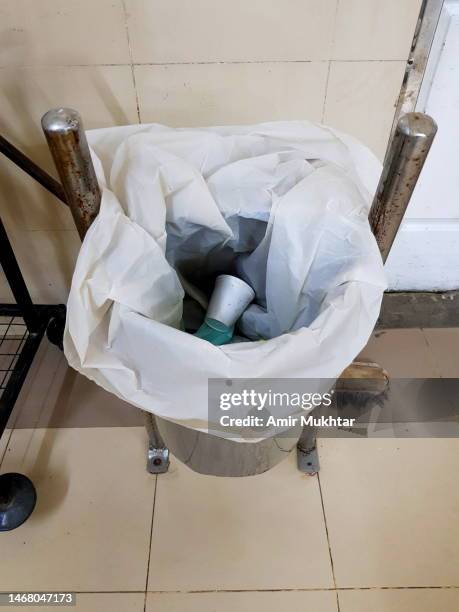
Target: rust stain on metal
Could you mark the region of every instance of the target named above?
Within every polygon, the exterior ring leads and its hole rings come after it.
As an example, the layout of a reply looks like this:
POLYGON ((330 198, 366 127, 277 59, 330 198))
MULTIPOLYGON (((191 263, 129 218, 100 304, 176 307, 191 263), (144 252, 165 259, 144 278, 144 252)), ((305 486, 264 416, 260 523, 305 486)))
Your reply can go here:
POLYGON ((101 196, 81 120, 77 112, 70 109, 57 109, 46 114, 42 120, 43 128, 73 216, 79 233, 82 239, 99 211, 101 196))
POLYGON ((376 238, 383 260, 387 258, 395 238, 436 132, 435 122, 429 117, 420 113, 409 113, 400 119, 389 146, 380 180, 369 216, 371 228, 376 238))

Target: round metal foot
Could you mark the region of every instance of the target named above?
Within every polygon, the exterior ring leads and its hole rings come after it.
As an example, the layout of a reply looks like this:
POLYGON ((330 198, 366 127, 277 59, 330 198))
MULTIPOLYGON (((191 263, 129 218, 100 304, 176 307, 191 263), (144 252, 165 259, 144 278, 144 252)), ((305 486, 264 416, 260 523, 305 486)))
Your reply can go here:
POLYGON ((34 510, 36 502, 36 491, 34 486, 30 479, 23 475, 18 473, 7 473, 0 476, 0 532, 12 530, 24 523, 34 510))

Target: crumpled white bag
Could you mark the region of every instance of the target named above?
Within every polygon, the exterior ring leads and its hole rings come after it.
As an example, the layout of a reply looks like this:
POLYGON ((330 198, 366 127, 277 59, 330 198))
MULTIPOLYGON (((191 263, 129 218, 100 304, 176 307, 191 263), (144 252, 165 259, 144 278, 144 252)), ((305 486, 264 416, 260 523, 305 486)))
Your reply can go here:
POLYGON ((382 168, 371 152, 350 137, 310 122, 277 122, 257 125, 190 129, 174 129, 154 124, 93 130, 87 133, 102 194, 101 210, 84 239, 74 273, 69 297, 64 343, 65 354, 71 366, 107 390, 138 407, 189 426, 201 426, 207 422, 208 378, 336 378, 364 347, 375 325, 386 283, 380 254, 368 223, 368 209, 382 168), (199 284, 199 277, 232 269, 255 289, 257 298, 242 317, 239 329, 253 342, 240 342, 218 347, 181 330, 183 291, 175 267, 199 284))

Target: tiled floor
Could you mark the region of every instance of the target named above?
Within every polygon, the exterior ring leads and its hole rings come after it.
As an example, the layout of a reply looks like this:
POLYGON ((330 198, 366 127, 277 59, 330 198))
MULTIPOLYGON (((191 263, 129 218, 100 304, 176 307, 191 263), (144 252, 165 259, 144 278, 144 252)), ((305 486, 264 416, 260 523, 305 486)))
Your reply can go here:
MULTIPOLYGON (((294 455, 267 473, 247 479, 224 479, 197 475, 173 459, 169 473, 155 478, 145 472, 146 437, 140 413, 68 369, 58 349, 43 343, 9 425, 0 442, 0 472, 17 471, 30 475, 38 491, 38 504, 31 518, 19 530, 0 534, 0 590, 76 591, 78 611, 169 612, 274 612, 280 609, 319 612, 458 612, 459 606, 459 441, 454 438, 427 438, 321 439, 319 449, 321 464, 320 476, 306 477, 296 470, 294 455)), ((376 333, 361 355, 382 364, 393 377, 458 376, 459 330, 393 330, 376 333)))

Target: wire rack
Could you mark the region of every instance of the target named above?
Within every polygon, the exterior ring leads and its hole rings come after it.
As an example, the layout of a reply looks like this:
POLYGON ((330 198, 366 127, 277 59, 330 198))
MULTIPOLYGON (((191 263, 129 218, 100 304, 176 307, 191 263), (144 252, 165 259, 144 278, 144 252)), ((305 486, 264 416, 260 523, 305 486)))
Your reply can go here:
POLYGON ((22 317, 10 316, 0 316, 0 399, 8 385, 12 375, 17 369, 18 360, 23 349, 29 334, 27 327, 22 317))
POLYGON ((42 309, 39 310, 38 323, 36 328, 32 331, 21 314, 20 305, 0 304, 0 434, 6 426, 11 413, 44 334, 49 319, 42 315, 42 309))
POLYGON ((23 313, 24 307, 18 304, 0 304, 0 437, 7 424, 28 372, 45 332, 50 341, 60 347, 61 338, 65 316, 65 307, 52 305, 33 305, 35 318, 32 326, 29 321, 30 311, 27 315, 23 313))

